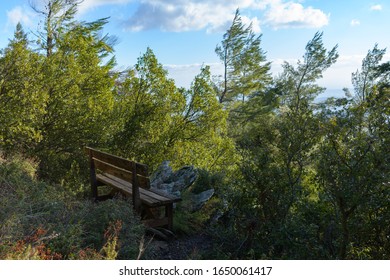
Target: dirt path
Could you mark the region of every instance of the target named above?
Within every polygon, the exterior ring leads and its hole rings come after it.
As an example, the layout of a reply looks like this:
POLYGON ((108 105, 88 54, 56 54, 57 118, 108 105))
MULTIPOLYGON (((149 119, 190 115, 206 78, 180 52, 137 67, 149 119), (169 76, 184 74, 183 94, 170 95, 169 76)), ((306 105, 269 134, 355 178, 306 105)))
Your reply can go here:
POLYGON ((196 259, 200 259, 204 258, 205 253, 212 249, 212 241, 210 237, 203 233, 200 233, 189 236, 183 236, 173 239, 169 241, 164 241, 155 239, 149 244, 147 249, 145 255, 144 259, 169 260, 181 260, 196 259))

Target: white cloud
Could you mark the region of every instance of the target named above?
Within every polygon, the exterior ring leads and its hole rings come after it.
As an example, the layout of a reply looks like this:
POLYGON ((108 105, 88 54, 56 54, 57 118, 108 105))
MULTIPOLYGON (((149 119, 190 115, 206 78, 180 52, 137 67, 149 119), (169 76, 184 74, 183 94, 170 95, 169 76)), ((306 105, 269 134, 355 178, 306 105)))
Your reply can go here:
POLYGON ((78 9, 80 13, 84 13, 87 11, 100 6, 109 5, 124 4, 132 2, 134 2, 134 0, 85 0, 79 5, 78 9))
MULTIPOLYGON (((137 10, 125 23, 126 28, 132 31, 138 31, 158 28, 165 31, 172 31, 176 32, 205 29, 210 32, 225 30, 232 20, 237 6, 242 10, 254 7, 261 1, 257 0, 217 0, 213 1, 209 0, 200 0, 196 1, 192 0, 144 0, 140 2, 137 10)), ((259 19, 255 17, 251 19, 245 18, 248 23, 253 21, 254 30, 260 31, 259 19)))
POLYGON ((243 21, 246 25, 252 22, 254 32, 261 33, 261 24, 266 23, 275 28, 288 28, 292 27, 303 28, 318 28, 328 24, 330 17, 320 10, 309 7, 304 7, 302 4, 291 1, 287 2, 282 0, 177 0, 144 0, 139 3, 138 10, 126 21, 125 25, 129 30, 138 31, 156 28, 167 31, 184 31, 205 29, 209 32, 226 30, 234 16, 235 8, 240 8, 243 21), (247 10, 258 15, 249 17, 245 13, 247 10), (264 17, 257 17, 264 13, 264 17))
POLYGON ((356 19, 353 19, 350 24, 353 28, 354 27, 360 25, 360 21, 356 19))
POLYGON ((370 10, 377 11, 381 11, 382 10, 382 6, 378 4, 376 5, 371 6, 370 10))
POLYGON ((252 28, 253 32, 258 34, 261 33, 261 22, 257 17, 251 18, 250 18, 246 16, 242 16, 242 21, 246 26, 250 26, 248 25, 252 24, 252 28))
POLYGON ((216 76, 223 74, 223 65, 220 63, 195 63, 193 64, 167 64, 163 66, 168 72, 169 77, 175 80, 176 85, 179 87, 189 88, 195 77, 199 74, 202 67, 207 65, 210 66, 211 75, 216 76))
POLYGON ((239 8, 241 12, 243 22, 246 24, 252 23, 254 32, 261 33, 261 24, 266 24, 275 28, 288 28, 292 27, 305 28, 318 28, 328 24, 329 16, 320 10, 310 7, 304 7, 301 0, 189 0, 84 0, 79 9, 80 13, 84 13, 89 10, 100 6, 107 5, 133 3, 136 8, 135 12, 131 15, 127 15, 127 19, 123 23, 125 29, 136 32, 145 30, 158 29, 165 31, 178 32, 207 29, 207 32, 225 31, 231 23, 236 9, 239 8), (245 12, 250 12, 250 16, 245 12))
POLYGON ((321 10, 310 7, 305 7, 301 4, 290 1, 288 2, 284 2, 280 0, 275 0, 273 1, 269 1, 269 7, 266 12, 266 22, 271 26, 277 29, 280 28, 319 28, 324 26, 329 23, 329 15, 327 15, 321 10))
POLYGON ((33 24, 33 19, 34 15, 31 10, 30 10, 23 6, 16 6, 16 7, 9 11, 7 11, 7 25, 10 25, 15 26, 19 21, 22 25, 27 26, 32 26, 33 24))

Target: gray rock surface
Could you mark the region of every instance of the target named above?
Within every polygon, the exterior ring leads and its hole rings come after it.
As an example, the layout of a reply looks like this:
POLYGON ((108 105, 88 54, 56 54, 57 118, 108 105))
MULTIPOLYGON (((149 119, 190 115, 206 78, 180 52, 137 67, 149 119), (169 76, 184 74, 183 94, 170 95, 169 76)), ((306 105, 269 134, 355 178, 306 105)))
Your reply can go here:
POLYGON ((151 187, 154 188, 159 188, 157 187, 165 182, 168 182, 173 173, 173 171, 169 164, 169 161, 163 161, 161 165, 157 168, 156 172, 154 172, 151 176, 151 187))
POLYGON ((182 191, 189 187, 193 184, 197 177, 197 172, 193 166, 186 166, 174 172, 169 165, 169 161, 164 161, 158 168, 155 173, 151 177, 151 188, 158 190, 173 196, 180 197, 182 191))
MULTIPOLYGON (((198 175, 196 169, 192 166, 186 166, 174 172, 169 164, 169 161, 164 161, 157 169, 155 173, 151 177, 151 188, 167 194, 171 196, 181 197, 181 193, 192 185, 196 180, 198 175)), ((203 206, 214 194, 214 189, 210 189, 198 194, 190 194, 190 201, 188 209, 189 211, 194 212, 200 210, 203 206)))
POLYGON ((192 204, 191 211, 194 212, 200 210, 207 201, 209 201, 214 194, 214 189, 209 189, 198 194, 194 194, 191 198, 192 204))

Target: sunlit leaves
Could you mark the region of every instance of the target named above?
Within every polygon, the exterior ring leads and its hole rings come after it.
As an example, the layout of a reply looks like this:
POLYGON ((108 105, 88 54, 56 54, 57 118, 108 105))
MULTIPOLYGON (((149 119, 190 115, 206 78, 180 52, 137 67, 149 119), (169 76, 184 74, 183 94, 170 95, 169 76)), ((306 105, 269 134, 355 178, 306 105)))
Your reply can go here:
POLYGON ((227 114, 219 103, 211 83, 209 67, 205 67, 195 79, 189 90, 178 89, 172 80, 167 77, 167 73, 158 61, 151 49, 148 49, 144 55, 140 57, 133 70, 129 72, 119 89, 120 94, 116 108, 116 114, 121 117, 118 124, 120 128, 114 139, 113 143, 122 154, 147 163, 153 168, 165 160, 171 160, 173 165, 177 167, 189 164, 199 167, 220 168, 225 158, 232 155, 233 147, 232 143, 226 136, 226 120, 227 114))

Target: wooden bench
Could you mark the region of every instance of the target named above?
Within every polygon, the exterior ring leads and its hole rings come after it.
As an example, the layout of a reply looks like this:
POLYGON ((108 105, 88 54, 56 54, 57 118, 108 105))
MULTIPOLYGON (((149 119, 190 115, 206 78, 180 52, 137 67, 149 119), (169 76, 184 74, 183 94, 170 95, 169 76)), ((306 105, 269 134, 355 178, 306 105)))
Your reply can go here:
POLYGON ((180 198, 171 197, 156 190, 150 189, 150 182, 147 165, 129 160, 104 152, 86 146, 86 151, 89 156, 90 168, 91 191, 95 200, 102 200, 113 196, 112 194, 106 195, 99 195, 98 187, 103 185, 112 187, 115 190, 120 192, 126 197, 131 197, 134 209, 141 217, 144 224, 150 227, 166 227, 172 231, 173 225, 173 204, 180 201, 180 198), (161 208, 165 208, 165 215, 161 217, 156 209, 161 208))

